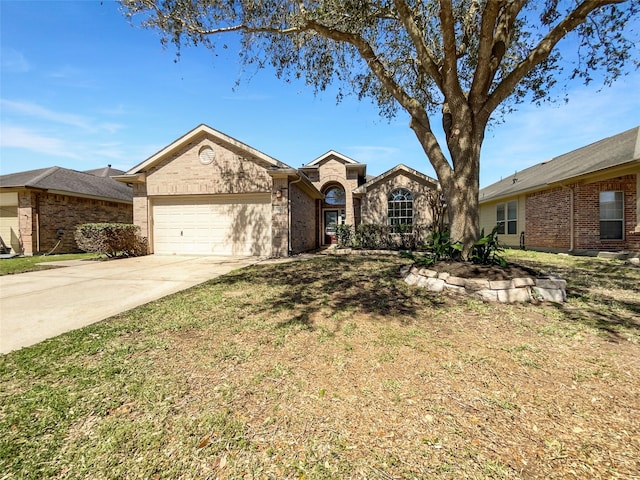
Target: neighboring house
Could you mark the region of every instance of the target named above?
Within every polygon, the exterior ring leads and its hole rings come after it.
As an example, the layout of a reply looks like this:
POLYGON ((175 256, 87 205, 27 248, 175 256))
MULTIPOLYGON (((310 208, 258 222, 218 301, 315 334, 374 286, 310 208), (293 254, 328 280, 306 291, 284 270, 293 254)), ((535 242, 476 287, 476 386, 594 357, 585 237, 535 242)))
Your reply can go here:
POLYGON ((518 246, 523 242, 526 248, 563 252, 606 251, 623 251, 640 252, 640 126, 613 136, 526 169, 480 190, 480 222, 486 233, 499 225, 499 238, 505 245, 518 246))
POLYGON ((84 223, 105 222, 132 223, 132 188, 109 177, 124 172, 109 168, 82 172, 59 167, 52 167, 0 176, 0 236, 4 244, 15 253, 26 255, 49 252, 56 246, 55 253, 79 251, 73 237, 76 226, 84 223))
POLYGON ((401 165, 367 183, 366 166, 332 150, 297 170, 255 149, 205 125, 200 125, 116 179, 134 186, 134 221, 149 240, 150 254, 231 254, 281 257, 335 243, 335 230, 337 224, 430 222, 429 215, 413 207, 423 205, 423 194, 426 189, 437 187, 437 181, 401 165))

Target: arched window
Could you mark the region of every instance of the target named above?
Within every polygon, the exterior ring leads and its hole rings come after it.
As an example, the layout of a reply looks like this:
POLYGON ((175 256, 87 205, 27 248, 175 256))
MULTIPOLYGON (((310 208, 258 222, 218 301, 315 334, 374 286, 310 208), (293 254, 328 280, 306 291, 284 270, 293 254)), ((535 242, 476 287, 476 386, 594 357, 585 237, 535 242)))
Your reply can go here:
POLYGON ((325 203, 329 205, 345 205, 345 198, 346 200, 345 192, 343 188, 337 186, 333 186, 328 189, 325 193, 325 203))
POLYGON ((412 225, 413 221, 413 195, 406 189, 400 188, 392 191, 388 197, 388 221, 390 226, 405 225, 412 225))

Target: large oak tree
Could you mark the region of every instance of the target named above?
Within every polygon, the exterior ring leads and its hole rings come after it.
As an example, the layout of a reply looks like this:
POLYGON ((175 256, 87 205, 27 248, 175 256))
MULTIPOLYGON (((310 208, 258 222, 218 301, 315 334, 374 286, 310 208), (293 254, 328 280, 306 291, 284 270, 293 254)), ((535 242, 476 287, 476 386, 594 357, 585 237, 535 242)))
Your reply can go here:
POLYGON ((335 81, 340 91, 376 101, 382 114, 390 117, 403 110, 410 115, 410 126, 436 172, 448 204, 451 239, 462 241, 467 252, 479 235, 478 195, 481 148, 488 123, 525 101, 541 102, 555 95, 558 81, 582 80, 588 83, 595 76, 608 85, 635 63, 633 31, 629 28, 640 7, 637 0, 310 0, 120 0, 126 15, 138 18, 143 26, 160 30, 166 43, 203 45, 214 50, 224 45, 223 35, 237 34, 242 38, 241 63, 274 66, 277 76, 302 78, 319 92, 335 81), (448 156, 434 134, 433 121, 443 122, 448 156))

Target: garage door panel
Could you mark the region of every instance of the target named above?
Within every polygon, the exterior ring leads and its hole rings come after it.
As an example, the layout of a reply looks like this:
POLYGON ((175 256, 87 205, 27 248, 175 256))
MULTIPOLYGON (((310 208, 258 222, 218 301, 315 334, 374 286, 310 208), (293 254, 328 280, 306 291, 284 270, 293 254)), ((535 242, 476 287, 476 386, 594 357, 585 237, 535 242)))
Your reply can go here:
POLYGON ((271 246, 270 197, 266 195, 231 195, 220 197, 166 197, 155 199, 153 203, 154 251, 159 254, 260 255, 269 255, 271 246))

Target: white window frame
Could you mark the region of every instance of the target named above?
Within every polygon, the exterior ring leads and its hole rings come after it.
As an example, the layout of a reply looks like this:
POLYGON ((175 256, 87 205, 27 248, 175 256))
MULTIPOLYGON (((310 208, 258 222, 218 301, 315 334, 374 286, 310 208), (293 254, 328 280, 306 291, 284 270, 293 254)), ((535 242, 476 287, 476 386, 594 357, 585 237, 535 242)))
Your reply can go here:
POLYGON ((406 188, 396 188, 387 196, 387 212, 388 224, 393 227, 400 225, 413 225, 414 209, 414 198, 412 193, 406 188))
POLYGON ((624 191, 601 191, 599 195, 599 236, 600 240, 613 241, 622 241, 625 239, 624 230, 624 191), (602 228, 603 222, 620 224, 620 237, 611 238, 606 236, 603 237, 603 230, 602 228), (613 194, 613 200, 603 201, 603 196, 610 196, 613 194), (610 204, 613 203, 613 208, 607 208, 606 204, 610 204))
POLYGON ((498 227, 497 233, 499 234, 518 235, 518 203, 516 199, 508 202, 502 203, 496 205, 496 223, 498 227), (503 215, 500 215, 501 211, 503 215))

